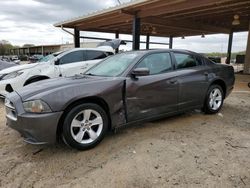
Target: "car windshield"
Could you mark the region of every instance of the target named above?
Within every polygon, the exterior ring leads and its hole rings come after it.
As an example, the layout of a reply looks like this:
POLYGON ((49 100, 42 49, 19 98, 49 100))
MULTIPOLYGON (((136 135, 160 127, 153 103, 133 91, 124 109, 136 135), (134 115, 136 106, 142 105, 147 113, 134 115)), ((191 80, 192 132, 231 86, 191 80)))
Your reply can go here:
POLYGON ((139 52, 130 52, 128 53, 124 53, 112 56, 104 60, 95 66, 85 73, 87 75, 100 76, 111 77, 115 77, 120 75, 132 64, 136 57, 138 57, 139 52))
POLYGON ((38 61, 39 63, 42 62, 47 62, 51 60, 59 55, 63 53, 62 50, 61 52, 57 52, 46 56, 42 58, 38 61))
POLYGON ((55 57, 54 54, 49 54, 51 55, 48 55, 38 60, 39 64, 41 62, 47 62, 55 57))

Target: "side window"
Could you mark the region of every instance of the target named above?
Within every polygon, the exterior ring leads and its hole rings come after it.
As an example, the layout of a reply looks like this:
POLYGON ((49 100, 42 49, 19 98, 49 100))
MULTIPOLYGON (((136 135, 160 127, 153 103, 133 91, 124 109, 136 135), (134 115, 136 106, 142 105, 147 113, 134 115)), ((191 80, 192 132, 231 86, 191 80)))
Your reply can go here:
POLYGON ((198 56, 196 56, 197 65, 200 65, 198 66, 203 65, 203 58, 198 56))
POLYGON ((106 58, 107 56, 105 53, 105 52, 100 51, 86 50, 86 60, 96 60, 106 58))
POLYGON ((178 53, 174 53, 177 65, 177 69, 181 69, 185 68, 194 67, 198 65, 199 65, 199 64, 195 58, 191 55, 190 54, 178 53))
POLYGON ((157 54, 153 54, 149 55, 142 60, 136 67, 137 68, 148 68, 150 72, 150 75, 158 74, 167 72, 171 70, 172 70, 171 58, 169 53, 155 53, 157 54))
POLYGON ((69 53, 60 58, 60 64, 67 64, 77 62, 83 61, 84 60, 83 55, 83 51, 76 51, 69 53))

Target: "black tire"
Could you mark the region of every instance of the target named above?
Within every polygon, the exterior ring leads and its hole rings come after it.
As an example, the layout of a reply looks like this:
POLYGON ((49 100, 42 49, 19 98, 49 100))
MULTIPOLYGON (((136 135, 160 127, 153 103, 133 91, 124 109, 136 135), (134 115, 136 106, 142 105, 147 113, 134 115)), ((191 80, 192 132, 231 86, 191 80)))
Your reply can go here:
POLYGON ((35 82, 36 82, 40 81, 45 80, 50 78, 47 78, 43 77, 45 78, 41 77, 37 77, 39 78, 34 78, 26 81, 24 85, 25 86, 26 86, 35 82))
POLYGON ((224 95, 225 95, 221 86, 219 85, 213 84, 215 85, 211 85, 208 90, 204 104, 204 105, 203 109, 206 114, 214 114, 218 113, 221 109, 223 105, 224 99, 224 95), (214 89, 219 89, 221 93, 221 95, 222 97, 220 106, 216 109, 214 109, 210 106, 209 102, 210 104, 210 95, 212 91, 213 93, 214 89))
MULTIPOLYGON (((93 148, 100 143, 103 139, 108 129, 109 121, 107 114, 103 109, 103 108, 96 104, 90 103, 84 103, 86 104, 81 104, 74 107, 69 111, 66 116, 63 124, 63 128, 62 135, 64 143, 71 147, 80 150, 87 150, 93 148), (72 135, 71 130, 71 124, 74 118, 80 113, 85 110, 92 110, 99 113, 102 119, 102 129, 99 135, 93 142, 89 143, 80 143, 75 140, 72 135)), ((85 134, 88 136, 88 134, 89 133, 84 133, 84 135, 82 139, 86 136, 85 134)), ((90 139, 90 135, 89 134, 89 139, 90 139)), ((79 131, 78 134, 80 131, 79 129, 79 131)))

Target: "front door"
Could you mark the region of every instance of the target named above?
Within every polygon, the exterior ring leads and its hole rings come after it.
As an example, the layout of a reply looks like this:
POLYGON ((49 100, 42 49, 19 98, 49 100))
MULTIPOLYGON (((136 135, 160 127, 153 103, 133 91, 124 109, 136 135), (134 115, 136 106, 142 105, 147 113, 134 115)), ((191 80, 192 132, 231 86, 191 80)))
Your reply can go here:
POLYGON ((151 117, 178 111, 177 110, 178 96, 178 83, 176 78, 176 74, 173 70, 172 62, 171 61, 171 57, 169 53, 154 53, 147 56, 141 61, 137 64, 135 68, 148 68, 150 71, 150 75, 137 77, 137 79, 128 78, 127 80, 126 89, 127 93, 126 93, 128 117, 128 121, 130 122, 151 117))

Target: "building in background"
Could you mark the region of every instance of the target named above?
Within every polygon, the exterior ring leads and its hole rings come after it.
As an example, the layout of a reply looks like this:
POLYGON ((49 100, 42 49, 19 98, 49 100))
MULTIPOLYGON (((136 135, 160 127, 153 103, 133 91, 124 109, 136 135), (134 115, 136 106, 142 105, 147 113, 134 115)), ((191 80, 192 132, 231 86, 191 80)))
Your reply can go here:
MULTIPOLYGON (((50 54, 60 51, 64 51, 66 50, 73 49, 74 48, 74 44, 68 43, 70 44, 52 45, 43 45, 28 47, 23 47, 10 49, 9 55, 17 55, 19 56, 24 55, 31 56, 36 54, 45 55, 43 56, 50 54)), ((100 43, 98 42, 83 42, 82 44, 81 42, 81 47, 84 48, 94 48, 100 43)))

